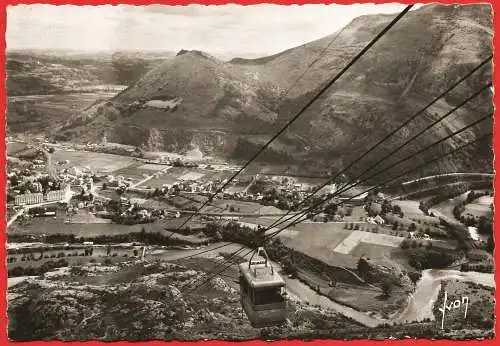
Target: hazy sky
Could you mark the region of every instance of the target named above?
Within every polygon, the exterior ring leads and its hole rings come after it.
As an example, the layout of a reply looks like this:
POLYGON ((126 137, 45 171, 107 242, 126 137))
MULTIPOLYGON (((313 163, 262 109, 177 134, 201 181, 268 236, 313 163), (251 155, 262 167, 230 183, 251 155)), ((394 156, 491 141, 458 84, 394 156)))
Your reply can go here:
POLYGON ((376 5, 372 4, 348 5, 309 5, 297 6, 262 5, 244 6, 234 5, 212 6, 195 5, 183 6, 164 6, 160 5, 146 6, 73 6, 69 5, 59 6, 38 4, 10 6, 7 9, 7 28, 6 37, 8 49, 64 49, 82 51, 146 50, 162 50, 177 51, 181 49, 199 49, 218 56, 235 54, 241 56, 266 55, 278 52, 333 33, 360 15, 379 13, 395 13, 401 11, 405 5, 395 4, 376 5))

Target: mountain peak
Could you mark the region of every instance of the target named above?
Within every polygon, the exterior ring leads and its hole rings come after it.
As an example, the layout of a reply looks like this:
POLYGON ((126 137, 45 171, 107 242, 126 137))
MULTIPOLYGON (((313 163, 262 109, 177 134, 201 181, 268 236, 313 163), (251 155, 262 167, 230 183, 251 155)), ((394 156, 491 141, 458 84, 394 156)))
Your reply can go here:
POLYGON ((186 54, 199 56, 205 58, 210 59, 214 59, 214 57, 207 53, 199 50, 188 50, 182 49, 175 55, 177 56, 186 55, 186 54))

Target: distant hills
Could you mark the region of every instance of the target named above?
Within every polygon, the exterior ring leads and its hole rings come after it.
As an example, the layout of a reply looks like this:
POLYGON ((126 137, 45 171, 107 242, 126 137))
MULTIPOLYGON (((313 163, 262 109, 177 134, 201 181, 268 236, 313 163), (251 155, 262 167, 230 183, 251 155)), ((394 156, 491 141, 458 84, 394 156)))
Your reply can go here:
MULTIPOLYGON (((337 33, 272 56, 255 59, 236 58, 226 63, 200 51, 180 51, 175 57, 165 60, 143 74, 147 66, 139 64, 131 70, 142 76, 133 81, 127 89, 105 102, 99 103, 67 121, 57 138, 96 142, 106 133, 109 141, 139 146, 147 150, 164 150, 182 152, 197 146, 204 154, 242 160, 248 158, 266 141, 386 25, 395 15, 370 15, 357 18, 337 33), (164 108, 145 105, 150 100, 168 101, 175 106, 164 108)), ((491 7, 487 5, 465 5, 459 6, 427 5, 409 13, 293 125, 260 159, 267 162, 291 164, 314 170, 322 169, 335 170, 345 166, 390 131, 492 53, 491 7)), ((371 156, 374 160, 460 102, 490 80, 492 69, 488 67, 478 73, 433 107, 417 122, 411 124, 371 156)), ((481 117, 492 108, 491 96, 486 92, 407 148, 406 153, 412 152, 481 117)), ((445 171, 491 170, 492 156, 489 143, 485 142, 443 162, 428 172, 445 171)), ((423 157, 411 161, 412 165, 451 149, 492 129, 491 122, 480 128, 472 129, 423 157)), ((132 81, 134 74, 120 73, 111 75, 122 78, 116 81, 132 81)), ((355 168, 361 168, 370 162, 366 162, 355 168)))
POLYGON ((7 51, 6 71, 8 76, 7 83, 8 96, 13 96, 69 92, 82 87, 108 84, 113 85, 127 85, 139 78, 146 72, 171 55, 167 53, 162 54, 154 53, 149 54, 130 52, 102 53, 87 53, 56 51, 41 51, 20 50, 16 51, 7 51))

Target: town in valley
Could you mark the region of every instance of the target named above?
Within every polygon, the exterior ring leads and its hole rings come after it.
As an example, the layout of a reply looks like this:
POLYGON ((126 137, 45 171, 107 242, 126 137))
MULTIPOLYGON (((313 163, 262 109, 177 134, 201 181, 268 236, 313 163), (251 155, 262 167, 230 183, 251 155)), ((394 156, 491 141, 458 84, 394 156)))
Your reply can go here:
MULTIPOLYGON (((392 339, 413 338, 460 339, 493 338, 494 317, 493 156, 490 137, 480 137, 492 131, 493 120, 478 121, 493 108, 492 87, 471 96, 492 78, 490 61, 372 152, 371 147, 492 54, 491 8, 487 5, 431 5, 413 8, 311 107, 255 160, 254 154, 382 29, 405 7, 386 12, 374 12, 355 18, 337 32, 271 54, 242 58, 230 52, 228 57, 196 49, 130 50, 96 53, 19 48, 15 30, 7 37, 6 210, 9 339, 18 341, 57 340, 143 341, 148 340, 392 339), (455 113, 432 127, 432 123, 451 110, 455 113), (406 140, 410 143, 400 151, 386 155, 406 140), (467 297, 456 309, 446 307, 467 297), (421 130, 423 135, 410 141, 421 130)), ((184 16, 216 16, 224 9, 236 17, 244 11, 236 5, 204 6, 190 5, 180 12, 184 16)), ((171 5, 131 10, 158 18, 169 17, 171 5)), ((10 21, 26 19, 12 7, 10 21)), ((257 5, 270 7, 279 14, 288 6, 257 5)))

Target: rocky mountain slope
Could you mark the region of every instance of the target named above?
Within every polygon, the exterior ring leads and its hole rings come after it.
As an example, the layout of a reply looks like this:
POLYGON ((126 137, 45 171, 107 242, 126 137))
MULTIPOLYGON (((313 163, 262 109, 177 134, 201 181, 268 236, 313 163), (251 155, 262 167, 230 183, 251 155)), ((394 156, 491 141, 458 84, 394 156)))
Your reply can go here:
MULTIPOLYGON (((371 15, 357 18, 338 33, 275 55, 258 59, 234 59, 226 63, 200 51, 184 51, 150 71, 117 96, 71 119, 59 135, 61 139, 72 138, 96 142, 107 131, 109 140, 141 146, 150 150, 186 151, 195 146, 205 154, 241 159, 247 159, 268 139, 392 19, 395 15, 371 15), (176 106, 165 108, 145 105, 152 101, 173 101, 176 106), (317 57, 328 46, 323 57, 317 57)), ((491 8, 487 5, 452 6, 428 5, 409 13, 392 29, 287 131, 260 159, 265 161, 293 163, 313 169, 324 167, 335 170, 344 166, 487 57, 492 51, 491 8)), ((491 77, 491 66, 487 66, 438 103, 416 122, 410 124, 372 156, 372 161, 427 125, 487 83, 491 77)), ((409 153, 428 144, 484 115, 492 108, 491 94, 485 92, 423 136, 404 152, 409 153)), ((485 142, 431 168, 432 172, 454 170, 489 170, 491 166, 489 143, 485 142)), ((491 130, 492 121, 462 134, 412 163, 424 161, 491 130)), ((358 167, 368 165, 369 159, 358 167)))
POLYGON ((126 262, 118 265, 92 264, 80 267, 64 267, 36 279, 30 279, 9 289, 9 338, 18 341, 59 339, 65 341, 76 340, 127 341, 164 340, 194 340, 209 339, 242 340, 266 337, 265 332, 273 332, 275 337, 284 338, 305 334, 314 335, 315 331, 343 330, 345 334, 350 330, 363 329, 358 324, 334 312, 290 302, 289 322, 284 327, 256 329, 251 326, 240 305, 238 290, 232 287, 218 276, 199 289, 193 290, 194 285, 202 282, 202 272, 171 263, 156 263, 147 264, 126 262))
MULTIPOLYGON (((439 329, 440 315, 436 308, 435 321, 396 325, 383 325, 373 328, 362 326, 334 311, 302 303, 290 295, 288 319, 283 325, 257 329, 252 327, 241 307, 238 288, 231 279, 216 277, 198 289, 192 289, 195 282, 199 283, 204 272, 184 265, 163 262, 143 263, 131 261, 105 265, 101 263, 59 268, 40 277, 28 279, 8 289, 8 338, 14 341, 45 341, 50 340, 73 341, 125 341, 170 340, 192 341, 206 339, 237 341, 257 339, 299 339, 303 340, 322 339, 373 339, 382 340, 388 338, 453 338, 464 339, 491 338, 493 333, 483 325, 472 330, 469 326, 443 330, 439 329)), ((470 313, 483 311, 482 301, 472 301, 470 313)), ((199 259, 206 266, 207 260, 199 259)))

